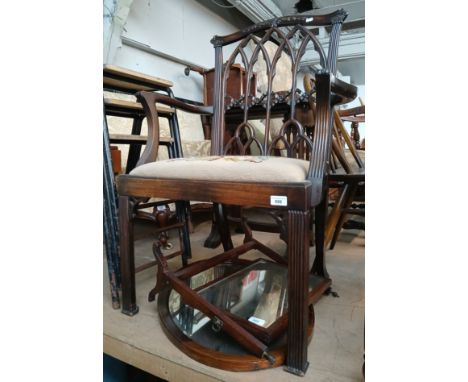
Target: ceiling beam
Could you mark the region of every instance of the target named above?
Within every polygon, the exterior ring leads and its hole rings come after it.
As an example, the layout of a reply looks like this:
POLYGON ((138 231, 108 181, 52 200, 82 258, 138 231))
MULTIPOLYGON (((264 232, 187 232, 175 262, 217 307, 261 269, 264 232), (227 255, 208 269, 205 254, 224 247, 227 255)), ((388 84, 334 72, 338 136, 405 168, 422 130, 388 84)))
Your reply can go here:
MULTIPOLYGON (((256 23, 278 17, 285 16, 282 11, 273 0, 226 0, 251 20, 256 23)), ((330 13, 343 8, 348 12, 348 16, 344 23, 343 29, 345 30, 363 26, 365 17, 365 0, 352 1, 341 4, 328 6, 324 1, 313 1, 317 5, 321 8, 301 13, 303 15, 316 15, 330 13)))
MULTIPOLYGON (((316 9, 302 13, 300 15, 316 15, 330 13, 342 8, 348 12, 348 16, 343 25, 343 31, 349 32, 341 34, 338 59, 339 61, 365 57, 365 36, 364 32, 352 32, 353 29, 362 28, 365 26, 365 4, 364 0, 353 1, 336 5, 329 6, 322 0, 314 0, 314 4, 318 5, 321 9, 316 9)), ((251 20, 256 23, 278 17, 284 16, 283 11, 271 0, 226 0, 230 3, 251 20)), ((306 52, 300 65, 301 68, 306 68, 315 65, 319 63, 318 55, 312 47, 308 46, 306 52)), ((326 52, 328 49, 329 39, 326 31, 324 36, 320 36, 319 39, 326 52)))
POLYGON ((283 15, 279 7, 271 0, 226 0, 234 6, 241 12, 254 22, 256 23, 260 22, 274 18, 283 16, 283 15))
MULTIPOLYGON (((365 57, 365 32, 356 33, 341 34, 338 52, 338 61, 357 58, 361 58, 365 57)), ((312 47, 308 47, 300 63, 300 68, 306 67, 318 64, 320 62, 318 54, 312 47)), ((320 37, 318 38, 326 53, 328 53, 329 37, 320 37)))

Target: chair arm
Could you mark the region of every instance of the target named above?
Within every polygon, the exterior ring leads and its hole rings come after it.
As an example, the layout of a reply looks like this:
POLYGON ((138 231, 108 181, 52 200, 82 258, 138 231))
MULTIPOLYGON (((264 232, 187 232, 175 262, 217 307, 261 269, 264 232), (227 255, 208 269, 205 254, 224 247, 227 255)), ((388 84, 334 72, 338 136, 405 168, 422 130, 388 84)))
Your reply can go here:
POLYGON ((344 104, 348 103, 355 99, 357 95, 357 87, 353 85, 347 83, 339 79, 332 74, 330 79, 331 85, 331 92, 333 93, 332 100, 332 105, 344 104))
POLYGON ((199 106, 191 104, 186 103, 177 99, 169 97, 169 96, 153 92, 141 91, 136 94, 137 99, 144 105, 145 101, 148 104, 161 103, 167 105, 169 105, 187 112, 200 114, 207 115, 213 115, 213 106, 199 106))
POLYGON ((198 106, 189 104, 162 94, 152 92, 143 91, 136 93, 137 100, 141 102, 146 115, 148 128, 148 136, 145 149, 135 167, 148 163, 153 162, 157 159, 160 137, 160 129, 158 116, 158 112, 156 107, 156 103, 160 103, 174 107, 188 112, 209 115, 213 114, 213 108, 210 106, 198 106))

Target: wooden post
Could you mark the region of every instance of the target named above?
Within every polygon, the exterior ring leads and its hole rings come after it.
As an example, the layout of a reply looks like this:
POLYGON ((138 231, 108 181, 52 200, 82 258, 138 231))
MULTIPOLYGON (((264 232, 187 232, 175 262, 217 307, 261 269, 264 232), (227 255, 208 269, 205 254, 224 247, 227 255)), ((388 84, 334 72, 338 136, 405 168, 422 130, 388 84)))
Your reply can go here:
POLYGON ((307 336, 308 318, 308 295, 309 273, 309 227, 310 215, 309 211, 302 211, 288 210, 288 323, 287 346, 287 354, 285 370, 297 375, 303 376, 308 368, 307 353, 308 340, 307 336))
POLYGON ((138 313, 139 308, 136 303, 135 276, 134 242, 133 239, 133 220, 132 216, 133 212, 133 204, 128 196, 119 196, 119 215, 120 237, 121 276, 122 292, 122 313, 132 316, 138 313))

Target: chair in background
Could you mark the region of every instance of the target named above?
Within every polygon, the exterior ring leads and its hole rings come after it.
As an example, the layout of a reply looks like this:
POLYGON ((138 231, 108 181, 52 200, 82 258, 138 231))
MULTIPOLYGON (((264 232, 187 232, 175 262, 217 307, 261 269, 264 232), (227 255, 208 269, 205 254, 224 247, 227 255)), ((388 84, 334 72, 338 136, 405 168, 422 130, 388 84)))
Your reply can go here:
MULTIPOLYGON (((215 36, 212 41, 215 48, 215 61, 213 107, 193 106, 158 93, 140 92, 139 97, 147 114, 150 139, 137 167, 130 174, 118 176, 121 260, 123 311, 128 314, 136 314, 133 244, 131 240, 135 198, 163 197, 181 202, 192 200, 212 202, 217 215, 224 252, 211 258, 187 264, 177 271, 170 270, 160 250, 161 243, 156 241, 152 249, 159 265, 156 287, 150 292, 150 300, 168 288, 176 290, 186 303, 202 312, 212 320, 213 327, 224 332, 250 353, 252 370, 285 364, 285 370, 303 376, 308 366, 307 348, 313 316, 312 305, 331 284, 324 262, 324 224, 327 208, 327 173, 332 141, 333 109, 335 105, 348 102, 356 96, 356 88, 336 78, 336 61, 340 31, 347 12, 340 10, 328 15, 284 17, 264 22, 224 37, 215 36), (235 264, 240 268, 250 266, 254 262, 238 258, 252 249, 260 251, 274 265, 287 271, 287 314, 278 320, 287 328, 287 345, 281 350, 270 349, 260 331, 207 300, 186 282, 189 277, 221 264, 235 264), (211 155, 203 158, 176 159, 154 162, 158 150, 159 128, 156 102, 190 112, 212 115, 211 142, 211 155), (245 220, 242 222, 245 234, 244 243, 234 248, 226 221, 224 205, 253 206, 269 209, 283 209, 287 218, 287 259, 255 239, 245 220), (297 105, 307 103, 309 95, 296 93, 297 72, 306 48, 311 43, 320 58, 321 70, 316 73, 316 120, 313 141, 306 135, 302 126, 295 117, 297 105), (293 78, 290 90, 279 94, 271 91, 276 62, 283 53, 291 57, 293 78), (238 59, 246 71, 246 85, 243 95, 237 99, 226 98, 226 82, 232 67, 238 59), (267 63, 268 91, 261 99, 250 94, 250 79, 253 75, 253 67, 260 54, 267 63), (284 123, 277 136, 269 137, 270 119, 275 112, 289 112, 290 117, 284 123), (249 118, 260 113, 265 116, 265 132, 263 141, 258 140, 248 122, 249 118), (309 229, 312 209, 315 209, 315 224, 316 254, 312 267, 309 266, 309 229), (328 55, 309 27, 327 27, 331 29, 328 55), (225 118, 229 115, 241 116, 241 120, 232 137, 224 144, 225 118), (266 41, 274 41, 278 49, 271 61, 264 49, 266 41), (233 49, 225 63, 223 54, 225 45, 233 49), (246 155, 254 145, 262 154, 257 156, 246 155), (297 36, 300 42, 296 50, 292 47, 297 36), (247 46, 252 41, 255 49, 248 51, 247 46), (248 137, 246 142, 240 137, 248 137)), ((180 333, 169 338, 181 349, 197 359, 213 366, 235 369, 236 361, 223 362, 223 357, 214 359, 212 352, 200 353, 198 348, 191 348, 188 339, 180 333)), ((182 245, 181 251, 185 253, 185 259, 190 258, 189 249, 182 245)))
POLYGON ((335 167, 329 177, 331 183, 331 187, 337 187, 341 190, 329 215, 329 221, 327 225, 325 237, 325 244, 330 245, 330 249, 334 248, 340 233, 343 228, 350 229, 365 229, 364 223, 358 221, 350 220, 346 221, 348 215, 365 216, 365 170, 364 151, 356 148, 356 144, 361 147, 360 137, 358 130, 358 124, 365 121, 365 106, 361 106, 353 108, 335 111, 335 125, 344 142, 348 146, 348 151, 342 146, 336 148, 336 152, 341 152, 345 158, 340 163, 346 168, 344 173, 335 167), (348 121, 352 123, 350 136, 344 126, 343 121, 348 121))
MULTIPOLYGON (((145 117, 145 113, 141 104, 135 100, 134 93, 142 90, 163 92, 173 99, 172 89, 173 82, 114 65, 103 65, 104 121, 103 125, 104 135, 103 143, 104 149, 104 237, 113 305, 115 309, 120 308, 120 299, 118 293, 121 278, 118 242, 117 211, 117 204, 115 198, 114 174, 121 172, 122 168, 120 161, 120 150, 114 150, 111 144, 124 145, 129 145, 127 160, 124 171, 128 174, 137 164, 140 159, 142 145, 152 141, 152 137, 141 135, 143 121, 145 117), (115 122, 132 121, 131 127, 127 126, 125 133, 116 128, 112 129, 115 122)), ((162 242, 167 245, 167 233, 170 218, 174 215, 180 216, 187 207, 179 203, 175 215, 166 206, 172 201, 168 200, 149 201, 145 199, 140 199, 135 210, 135 216, 140 219, 152 221, 159 226, 155 232, 160 234, 162 242), (146 211, 152 208, 152 212, 146 211)), ((175 109, 162 106, 158 106, 158 116, 168 121, 169 136, 160 136, 158 142, 158 146, 165 146, 170 158, 182 156, 182 149, 178 121, 175 109)), ((135 268, 135 273, 156 265, 155 260, 135 268)))
MULTIPOLYGON (((328 196, 332 207, 328 214, 325 229, 325 245, 333 249, 346 218, 347 214, 352 214, 364 216, 364 208, 351 208, 352 206, 363 207, 363 204, 356 205, 352 203, 355 199, 363 201, 364 197, 364 182, 365 174, 364 151, 356 149, 354 137, 359 142, 359 134, 357 130, 357 122, 364 122, 365 107, 361 106, 352 109, 334 110, 333 123, 332 146, 328 181, 329 191, 328 196), (349 135, 342 121, 352 122, 352 136, 349 135)), ((303 117, 303 123, 308 133, 312 138, 314 132, 316 111, 315 100, 313 96, 309 98, 309 110, 303 117)), ((304 77, 304 89, 310 94, 314 95, 315 80, 311 74, 307 73, 304 77)), ((358 223, 350 227, 363 229, 362 224, 358 223)))

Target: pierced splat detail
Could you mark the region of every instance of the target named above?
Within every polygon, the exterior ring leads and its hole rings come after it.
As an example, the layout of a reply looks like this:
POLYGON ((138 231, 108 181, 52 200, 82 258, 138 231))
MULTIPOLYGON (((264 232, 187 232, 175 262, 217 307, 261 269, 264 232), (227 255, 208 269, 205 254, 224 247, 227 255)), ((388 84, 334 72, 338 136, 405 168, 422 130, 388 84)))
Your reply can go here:
MULTIPOLYGON (((304 23, 291 26, 288 31, 281 30, 281 24, 272 23, 260 37, 252 33, 247 34, 239 38, 237 45, 222 66, 223 70, 220 75, 221 88, 224 93, 224 101, 221 107, 221 114, 228 110, 238 109, 243 117, 243 124, 247 124, 250 118, 249 113, 257 113, 260 107, 265 110, 265 118, 263 122, 265 126, 265 132, 263 140, 260 144, 256 138, 244 132, 234 135, 227 144, 220 139, 219 152, 235 154, 248 154, 253 143, 260 148, 259 152, 278 155, 278 150, 286 150, 289 157, 308 159, 312 156, 310 152, 311 143, 301 131, 296 141, 291 141, 290 135, 283 138, 272 138, 270 122, 274 112, 272 108, 278 105, 289 105, 289 113, 291 120, 295 121, 296 108, 298 104, 307 104, 311 95, 296 88, 299 63, 305 52, 307 46, 311 44, 319 57, 321 71, 328 71, 330 60, 317 38, 312 32, 304 26, 309 25, 309 19, 304 19, 304 23), (289 57, 291 68, 292 82, 288 90, 272 91, 279 61, 283 55, 289 57), (227 83, 233 65, 238 65, 239 61, 243 66, 244 71, 241 77, 241 95, 235 98, 226 95, 227 83), (254 67, 262 54, 266 73, 264 92, 257 95, 255 89, 254 67), (265 45, 270 41, 276 45, 273 51, 265 45), (300 41, 299 46, 292 46, 298 37, 300 41)), ((335 54, 329 50, 328 54, 335 54)))
POLYGON ((313 145, 309 137, 305 134, 303 126, 296 119, 290 119, 284 123, 280 130, 278 135, 273 139, 268 149, 268 155, 271 155, 279 150, 286 150, 287 156, 292 158, 303 159, 309 159, 311 154, 313 145))
POLYGON ((247 122, 245 123, 241 123, 236 129, 233 137, 229 140, 225 146, 224 151, 225 154, 234 155, 234 154, 245 155, 249 155, 252 144, 256 145, 261 155, 264 155, 263 147, 260 141, 256 138, 254 128, 247 122))

